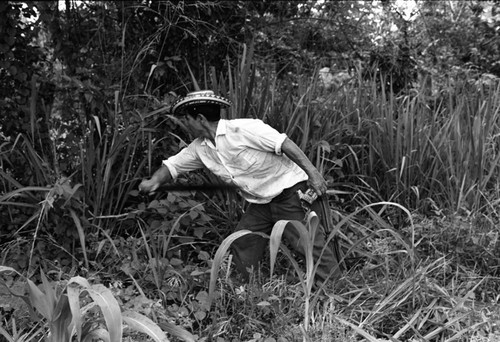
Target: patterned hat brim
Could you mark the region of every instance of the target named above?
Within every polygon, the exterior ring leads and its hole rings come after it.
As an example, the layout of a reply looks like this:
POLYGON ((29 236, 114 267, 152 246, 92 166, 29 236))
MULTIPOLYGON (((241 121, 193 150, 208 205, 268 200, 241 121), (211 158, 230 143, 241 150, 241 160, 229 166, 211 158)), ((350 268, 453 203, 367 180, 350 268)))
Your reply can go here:
POLYGON ((179 112, 183 108, 194 105, 207 104, 214 104, 218 105, 222 107, 229 107, 232 103, 227 99, 218 95, 214 95, 212 91, 198 91, 196 92, 188 93, 185 97, 181 98, 172 105, 172 113, 175 114, 179 112))

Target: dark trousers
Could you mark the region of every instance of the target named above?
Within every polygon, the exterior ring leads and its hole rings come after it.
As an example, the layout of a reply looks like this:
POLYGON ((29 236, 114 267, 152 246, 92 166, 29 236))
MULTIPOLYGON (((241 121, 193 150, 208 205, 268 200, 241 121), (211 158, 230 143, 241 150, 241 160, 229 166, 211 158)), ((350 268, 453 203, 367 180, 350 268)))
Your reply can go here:
MULTIPOLYGON (((265 204, 250 204, 236 228, 236 231, 246 229, 255 232, 261 232, 270 235, 270 234, 275 223, 280 220, 296 220, 304 222, 305 212, 297 193, 299 189, 304 193, 308 187, 306 182, 301 182, 290 188, 286 189, 269 203, 265 204)), ((242 237, 233 242, 232 246, 234 259, 236 267, 243 276, 248 277, 248 269, 252 268, 256 270, 261 260, 268 245, 269 240, 260 236, 254 234, 250 234, 242 237)), ((316 272, 316 280, 323 281, 331 272, 333 268, 337 268, 334 273, 339 274, 338 263, 332 248, 326 248, 323 253, 321 260, 316 272)), ((296 229, 289 225, 284 229, 283 238, 289 246, 293 248, 303 256, 303 250, 300 240, 300 236, 296 229)), ((323 228, 321 227, 317 231, 315 236, 313 254, 315 264, 316 263, 325 245, 325 238, 323 228)), ((319 205, 316 200, 313 204, 312 208, 320 218, 320 222, 323 222, 319 205)))

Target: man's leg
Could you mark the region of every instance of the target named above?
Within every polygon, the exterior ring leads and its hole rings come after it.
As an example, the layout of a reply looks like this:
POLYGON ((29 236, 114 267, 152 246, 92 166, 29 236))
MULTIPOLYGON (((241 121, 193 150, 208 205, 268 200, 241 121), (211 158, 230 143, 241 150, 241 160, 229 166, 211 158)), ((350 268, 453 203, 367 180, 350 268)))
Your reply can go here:
MULTIPOLYGON (((287 190, 281 195, 271 202, 271 209, 274 221, 281 220, 295 220, 303 222, 306 213, 296 192, 300 188, 304 193, 308 185, 304 183, 300 183, 292 188, 287 190)), ((333 250, 330 246, 325 247, 326 241, 323 227, 319 226, 315 234, 314 239, 313 257, 315 263, 320 259, 316 272, 316 279, 323 282, 333 272, 333 276, 329 279, 337 279, 341 276, 338 261, 333 250)), ((284 237, 293 248, 303 255, 302 241, 300 241, 300 235, 294 227, 288 226, 283 233, 284 237)), ((315 211, 322 223, 323 220, 319 204, 315 202, 311 209, 315 211)))
MULTIPOLYGON (((257 270, 261 261, 268 243, 268 239, 255 234, 249 234, 235 240, 232 245, 232 251, 236 268, 248 281, 249 274, 248 270, 251 269, 257 270)), ((273 225, 271 218, 269 205, 250 204, 234 231, 238 231, 246 229, 255 232, 261 232, 269 235, 273 225)))

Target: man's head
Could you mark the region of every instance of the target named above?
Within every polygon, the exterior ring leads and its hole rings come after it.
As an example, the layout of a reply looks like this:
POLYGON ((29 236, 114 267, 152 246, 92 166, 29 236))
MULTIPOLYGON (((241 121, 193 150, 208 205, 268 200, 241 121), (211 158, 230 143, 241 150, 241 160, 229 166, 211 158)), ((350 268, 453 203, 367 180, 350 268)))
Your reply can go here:
POLYGON ((175 102, 172 107, 172 111, 175 116, 180 116, 189 115, 195 120, 200 113, 209 121, 218 121, 220 117, 221 108, 229 107, 232 103, 230 101, 220 96, 215 95, 213 91, 209 90, 205 90, 201 91, 191 92, 184 97, 175 102))

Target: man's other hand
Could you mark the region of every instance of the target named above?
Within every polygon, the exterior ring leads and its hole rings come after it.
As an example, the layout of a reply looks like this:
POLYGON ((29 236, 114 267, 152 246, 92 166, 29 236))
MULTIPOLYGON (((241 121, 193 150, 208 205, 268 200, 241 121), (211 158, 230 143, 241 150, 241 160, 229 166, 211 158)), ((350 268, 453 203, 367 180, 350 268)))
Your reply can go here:
POLYGON ((321 174, 316 170, 316 171, 311 174, 313 175, 309 175, 309 179, 308 182, 310 186, 314 189, 318 196, 325 194, 328 188, 325 180, 321 174))

